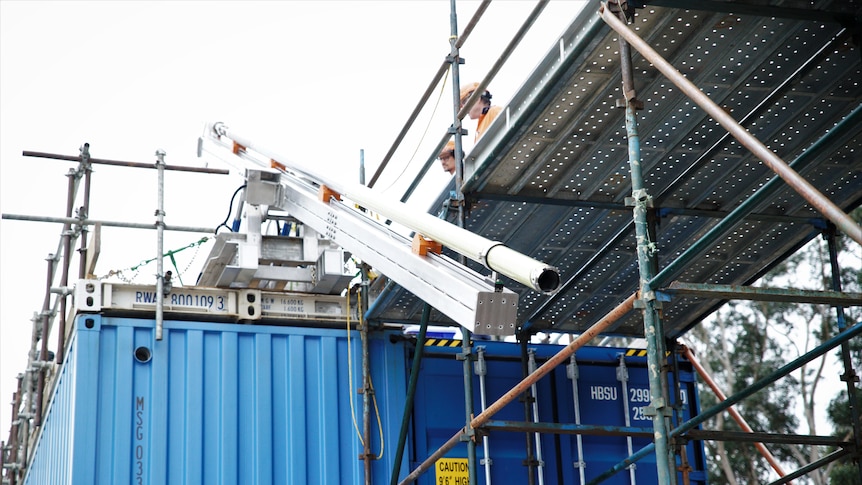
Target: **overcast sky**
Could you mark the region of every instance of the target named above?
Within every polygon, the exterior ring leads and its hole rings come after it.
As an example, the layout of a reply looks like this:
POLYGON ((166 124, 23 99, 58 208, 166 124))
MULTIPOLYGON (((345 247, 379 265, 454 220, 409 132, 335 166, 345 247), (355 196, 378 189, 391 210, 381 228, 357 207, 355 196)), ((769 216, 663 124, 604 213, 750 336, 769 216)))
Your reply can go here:
MULTIPOLYGON (((368 177, 374 172, 449 51, 450 3, 445 0, 412 1, 122 2, 48 2, 0 0, 0 212, 51 217, 64 217, 70 162, 21 156, 23 150, 76 156, 82 143, 90 143, 91 157, 151 163, 158 148, 167 151, 167 165, 230 167, 196 156, 196 142, 206 122, 222 121, 245 137, 291 159, 315 165, 349 181, 358 181, 359 150, 364 148, 368 177)), ((4 220, 0 222, 0 403, 10 403, 18 375, 26 366, 34 312, 40 311, 44 297, 48 255, 57 252, 62 227, 58 224, 4 220)), ((155 170, 94 166, 90 216, 94 220, 153 223, 157 203, 155 170)), ((222 176, 167 172, 165 194, 166 224, 214 228, 226 218, 231 194, 243 182, 239 175, 222 176)), ((495 104, 505 105, 578 11, 583 1, 553 0, 509 63, 491 85, 495 104)), ((466 61, 460 73, 464 82, 481 80, 534 6, 534 1, 500 0, 493 3, 461 52, 466 61)), ((452 119, 451 98, 445 97, 435 117, 426 109, 376 187, 387 188, 403 170, 407 179, 424 162, 452 119)), ((132 267, 156 255, 155 231, 104 228, 98 275, 132 267)), ((210 247, 206 244, 197 255, 190 249, 176 255, 185 279, 193 281, 210 247)), ((200 239, 205 234, 167 233, 165 250, 175 250, 200 239)), ((462 30, 480 2, 458 0, 458 26, 462 30)), ((155 264, 140 269, 134 282, 155 285, 155 264)), ((10 408, 0 407, 0 440, 8 438, 10 408)), ((430 183, 441 187, 447 177, 435 166, 430 183)), ((56 331, 49 341, 56 348, 56 331)))

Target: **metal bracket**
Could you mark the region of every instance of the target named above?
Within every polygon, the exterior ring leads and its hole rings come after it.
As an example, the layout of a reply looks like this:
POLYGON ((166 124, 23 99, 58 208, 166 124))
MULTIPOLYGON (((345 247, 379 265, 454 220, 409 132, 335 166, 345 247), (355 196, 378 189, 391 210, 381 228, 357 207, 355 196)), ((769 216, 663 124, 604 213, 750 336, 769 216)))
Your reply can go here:
MULTIPOLYGON (((452 63, 455 59, 456 57, 451 54, 450 54, 445 57, 446 62, 452 63)), ((458 64, 465 64, 465 58, 458 56, 457 56, 457 60, 458 64)))

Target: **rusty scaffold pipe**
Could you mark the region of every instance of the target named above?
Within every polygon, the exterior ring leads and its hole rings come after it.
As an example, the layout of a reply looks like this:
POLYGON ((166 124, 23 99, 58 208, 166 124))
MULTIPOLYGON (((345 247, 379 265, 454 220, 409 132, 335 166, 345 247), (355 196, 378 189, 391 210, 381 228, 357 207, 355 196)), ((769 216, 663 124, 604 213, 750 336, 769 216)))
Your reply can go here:
MULTIPOLYGON (((725 401, 727 397, 693 353, 687 346, 682 346, 683 354, 689 361, 703 380, 708 385, 715 395, 721 401, 725 401)), ((758 442, 753 444, 761 454, 780 477, 785 477, 786 473, 776 459, 766 447, 763 443, 758 442)), ((732 406, 727 408, 728 412, 737 423, 743 431, 750 433, 754 431, 753 430, 739 412, 732 406)))

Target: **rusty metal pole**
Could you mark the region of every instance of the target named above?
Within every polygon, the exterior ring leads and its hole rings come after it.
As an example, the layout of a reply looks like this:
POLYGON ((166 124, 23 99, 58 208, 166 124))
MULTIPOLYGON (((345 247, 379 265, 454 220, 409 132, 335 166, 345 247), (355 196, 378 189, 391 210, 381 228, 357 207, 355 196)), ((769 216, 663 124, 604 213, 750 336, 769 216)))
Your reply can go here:
MULTIPOLYGON (((533 373, 526 377, 471 421, 468 426, 474 429, 483 425, 493 416, 504 407, 516 399, 527 389, 558 366, 566 362, 577 350, 585 345, 634 308, 634 302, 639 298, 637 293, 630 296, 574 340, 549 359, 533 373)), ((404 485, 411 483, 460 442, 462 436, 466 435, 465 426, 440 447, 403 480, 399 484, 404 485)))
POLYGON ((48 265, 45 293, 41 315, 41 346, 38 359, 31 357, 31 365, 35 368, 38 376, 36 406, 34 423, 36 427, 41 425, 43 406, 43 395, 45 384, 45 370, 43 364, 47 361, 48 351, 48 342, 47 344, 51 315, 50 305, 51 297, 51 288, 53 280, 55 260, 54 254, 47 257, 48 265))
MULTIPOLYGON (((728 399, 724 393, 688 347, 681 346, 684 355, 689 361, 704 381, 710 388, 718 399, 721 401, 728 399)), ((771 453, 764 444, 759 442, 753 444, 757 449, 775 471, 782 477, 787 475, 776 458, 771 453)), ((729 407, 727 411, 740 427, 743 431, 751 433, 753 430, 734 407, 729 407)))
MULTIPOLYGON (((82 221, 87 219, 89 212, 89 206, 91 187, 91 182, 92 166, 89 160, 89 144, 85 143, 81 151, 81 161, 80 168, 84 173, 84 187, 83 204, 80 209, 77 217, 82 221)), ((87 238, 88 234, 87 226, 81 223, 81 239, 79 253, 79 279, 83 279, 87 278, 86 270, 87 258, 86 256, 88 244, 87 238)))
POLYGON ((371 409, 372 389, 370 385, 369 353, 368 344, 368 324, 367 320, 360 320, 360 329, 362 356, 363 406, 363 452, 362 456, 364 468, 364 483, 367 485, 372 485, 372 461, 374 456, 371 450, 371 409))
MULTIPOLYGON (((60 300, 60 309, 58 333, 58 342, 56 356, 56 360, 58 363, 62 362, 64 352, 66 328, 66 315, 68 295, 66 289, 68 285, 69 275, 69 271, 71 263, 72 239, 73 232, 71 224, 68 223, 63 225, 62 240, 61 270, 60 291, 62 292, 58 297, 60 300)), ((67 200, 66 215, 67 219, 72 217, 74 203, 77 186, 78 174, 77 170, 70 170, 67 176, 69 178, 67 200)), ((44 361, 47 356, 42 356, 44 361)))
POLYGON ((8 444, 9 450, 8 462, 10 465, 10 485, 16 485, 19 472, 19 458, 18 450, 20 446, 19 429, 19 417, 18 415, 22 401, 22 393, 24 376, 20 373, 17 378, 17 390, 13 397, 12 410, 11 425, 8 444))

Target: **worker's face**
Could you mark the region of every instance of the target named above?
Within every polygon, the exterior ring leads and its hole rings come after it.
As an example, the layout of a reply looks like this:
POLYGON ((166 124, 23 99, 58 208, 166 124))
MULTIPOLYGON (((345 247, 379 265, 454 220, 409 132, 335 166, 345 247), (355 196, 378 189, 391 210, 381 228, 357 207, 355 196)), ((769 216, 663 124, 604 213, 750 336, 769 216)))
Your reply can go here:
POLYGON ((480 118, 485 107, 485 105, 481 100, 473 105, 469 111, 469 115, 470 119, 478 119, 480 118))
MULTIPOLYGON (((481 99, 473 105, 468 113, 469 119, 477 119, 481 117, 483 109, 486 107, 486 103, 481 99)), ((465 98, 460 101, 460 107, 462 108, 467 100, 473 95, 471 91, 465 98)))
POLYGON ((442 168, 450 174, 454 174, 456 170, 455 163, 455 159, 453 155, 447 152, 438 157, 441 162, 442 168))

